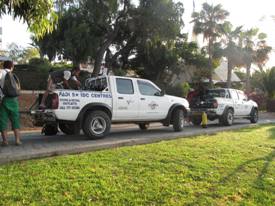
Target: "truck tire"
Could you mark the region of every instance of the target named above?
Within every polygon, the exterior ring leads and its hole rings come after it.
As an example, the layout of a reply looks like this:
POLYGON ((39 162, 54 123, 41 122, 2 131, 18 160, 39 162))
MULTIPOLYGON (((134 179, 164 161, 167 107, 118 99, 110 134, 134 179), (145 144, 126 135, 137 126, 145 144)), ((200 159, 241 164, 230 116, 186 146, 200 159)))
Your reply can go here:
POLYGON ((92 139, 99 139, 105 137, 110 131, 111 126, 111 122, 110 118, 105 112, 101 111, 92 111, 94 112, 90 112, 86 117, 83 124, 83 131, 86 136, 92 139))
POLYGON ((52 136, 57 134, 58 132, 58 128, 56 124, 45 124, 42 129, 41 133, 45 135, 46 136, 52 136))
POLYGON ((60 122, 59 124, 59 128, 64 134, 68 135, 72 135, 76 134, 74 135, 80 134, 80 129, 77 124, 78 123, 66 123, 60 122))
POLYGON ((222 121, 223 125, 227 126, 231 126, 233 124, 234 118, 234 113, 232 109, 227 109, 223 115, 222 117, 222 121))
POLYGON ((197 126, 201 125, 202 119, 200 116, 195 116, 197 117, 192 117, 191 120, 192 124, 197 126))
POLYGON ((258 121, 258 110, 254 108, 253 108, 250 115, 250 122, 253 123, 257 123, 258 121))
POLYGON ((147 130, 149 127, 149 123, 141 123, 139 124, 138 124, 140 129, 143 130, 147 130))
POLYGON ((174 131, 178 132, 183 130, 184 126, 184 113, 182 109, 175 109, 175 111, 173 113, 172 119, 174 131))

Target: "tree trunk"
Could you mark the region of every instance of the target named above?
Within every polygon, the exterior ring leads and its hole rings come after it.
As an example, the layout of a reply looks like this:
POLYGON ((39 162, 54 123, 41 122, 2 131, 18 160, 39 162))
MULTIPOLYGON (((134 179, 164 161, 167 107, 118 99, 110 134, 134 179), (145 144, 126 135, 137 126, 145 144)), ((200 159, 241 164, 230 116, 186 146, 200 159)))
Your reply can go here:
POLYGON ((98 75, 100 71, 103 58, 104 54, 107 49, 111 44, 113 39, 108 39, 108 41, 107 39, 99 49, 96 56, 95 60, 94 69, 92 75, 93 77, 98 76, 98 75))
POLYGON ((263 66, 262 64, 258 64, 258 67, 262 73, 263 71, 264 73, 263 66))
POLYGON ((213 88, 213 78, 212 63, 212 57, 209 56, 209 73, 210 71, 209 76, 209 87, 212 88, 213 88))
POLYGON ((230 59, 228 59, 228 66, 227 81, 227 88, 230 88, 231 87, 232 79, 232 73, 233 67, 232 63, 230 59))
POLYGON ((131 51, 134 46, 134 45, 136 42, 136 36, 133 36, 127 43, 124 47, 115 53, 111 58, 110 60, 109 58, 109 63, 110 65, 114 64, 117 60, 117 59, 120 55, 125 57, 125 55, 128 55, 130 51, 131 51))
POLYGON ((250 81, 250 77, 251 63, 247 65, 246 74, 246 93, 249 93, 251 90, 250 81))
POLYGON ((208 51, 209 57, 208 61, 209 73, 209 87, 212 88, 213 86, 213 67, 212 69, 213 65, 212 63, 213 59, 213 40, 211 39, 209 39, 208 51))
POLYGON ((107 39, 106 39, 98 50, 97 53, 95 60, 94 69, 92 75, 93 77, 98 76, 99 72, 100 72, 102 60, 105 52, 109 47, 110 46, 117 35, 119 28, 119 27, 120 26, 116 25, 113 31, 108 34, 107 39))

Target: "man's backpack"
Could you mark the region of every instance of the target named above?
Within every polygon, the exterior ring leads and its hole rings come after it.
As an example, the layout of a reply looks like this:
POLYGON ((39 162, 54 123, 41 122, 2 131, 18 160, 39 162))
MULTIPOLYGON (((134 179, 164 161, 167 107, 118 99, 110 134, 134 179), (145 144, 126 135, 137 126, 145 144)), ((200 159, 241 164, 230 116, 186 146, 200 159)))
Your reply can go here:
POLYGON ((20 95, 20 83, 18 77, 14 74, 10 72, 7 71, 7 73, 5 77, 3 89, 2 88, 4 96, 7 97, 16 97, 20 95))
POLYGON ((2 102, 4 97, 4 94, 2 89, 0 85, 0 106, 2 102))

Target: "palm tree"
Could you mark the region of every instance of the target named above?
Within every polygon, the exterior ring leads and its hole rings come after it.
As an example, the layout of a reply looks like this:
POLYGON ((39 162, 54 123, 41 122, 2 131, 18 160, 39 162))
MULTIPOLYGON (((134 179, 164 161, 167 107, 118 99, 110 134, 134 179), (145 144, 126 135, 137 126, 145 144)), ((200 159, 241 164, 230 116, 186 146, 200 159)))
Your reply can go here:
POLYGON ((268 56, 272 49, 271 47, 267 46, 266 42, 265 40, 267 36, 263 33, 259 33, 259 29, 255 28, 253 28, 246 31, 241 34, 240 44, 242 48, 243 54, 243 60, 246 66, 246 92, 250 92, 251 88, 250 84, 251 72, 251 66, 254 62, 255 63, 257 64, 260 70, 262 70, 262 68, 266 61, 268 60, 269 56, 268 56))
POLYGON ((261 72, 263 72, 263 67, 265 64, 269 59, 269 54, 272 50, 272 47, 268 46, 265 39, 267 38, 266 34, 262 33, 261 32, 258 36, 259 41, 257 43, 256 54, 254 58, 254 60, 261 72))
POLYGON ((224 45, 225 43, 225 47, 223 50, 223 57, 224 55, 227 59, 228 63, 227 83, 227 87, 230 88, 231 86, 231 82, 232 72, 233 68, 237 66, 241 66, 243 64, 241 56, 242 54, 241 49, 238 45, 237 40, 239 40, 242 29, 242 26, 236 27, 234 30, 232 25, 228 22, 225 26, 224 30, 225 32, 225 40, 224 45))
POLYGON ((208 60, 209 74, 209 79, 211 87, 213 83, 212 80, 213 66, 213 62, 214 44, 219 37, 221 37, 223 30, 224 25, 223 25, 225 20, 229 14, 229 12, 223 9, 221 4, 215 5, 216 6, 207 4, 209 3, 205 3, 201 6, 203 6, 202 10, 199 12, 193 12, 192 16, 193 20, 192 21, 194 24, 193 32, 197 35, 199 34, 203 34, 203 37, 205 41, 206 39, 208 44, 207 47, 207 51, 209 56, 208 60))

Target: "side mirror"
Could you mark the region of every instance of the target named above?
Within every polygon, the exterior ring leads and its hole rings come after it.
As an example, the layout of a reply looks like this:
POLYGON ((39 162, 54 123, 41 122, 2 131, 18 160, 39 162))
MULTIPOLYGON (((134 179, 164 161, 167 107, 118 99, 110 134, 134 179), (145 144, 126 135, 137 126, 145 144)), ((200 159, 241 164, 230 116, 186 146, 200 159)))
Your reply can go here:
POLYGON ((160 96, 164 96, 165 94, 165 90, 161 90, 160 92, 160 96))
POLYGON ((157 92, 153 95, 158 96, 164 96, 165 93, 164 90, 161 90, 157 92))

